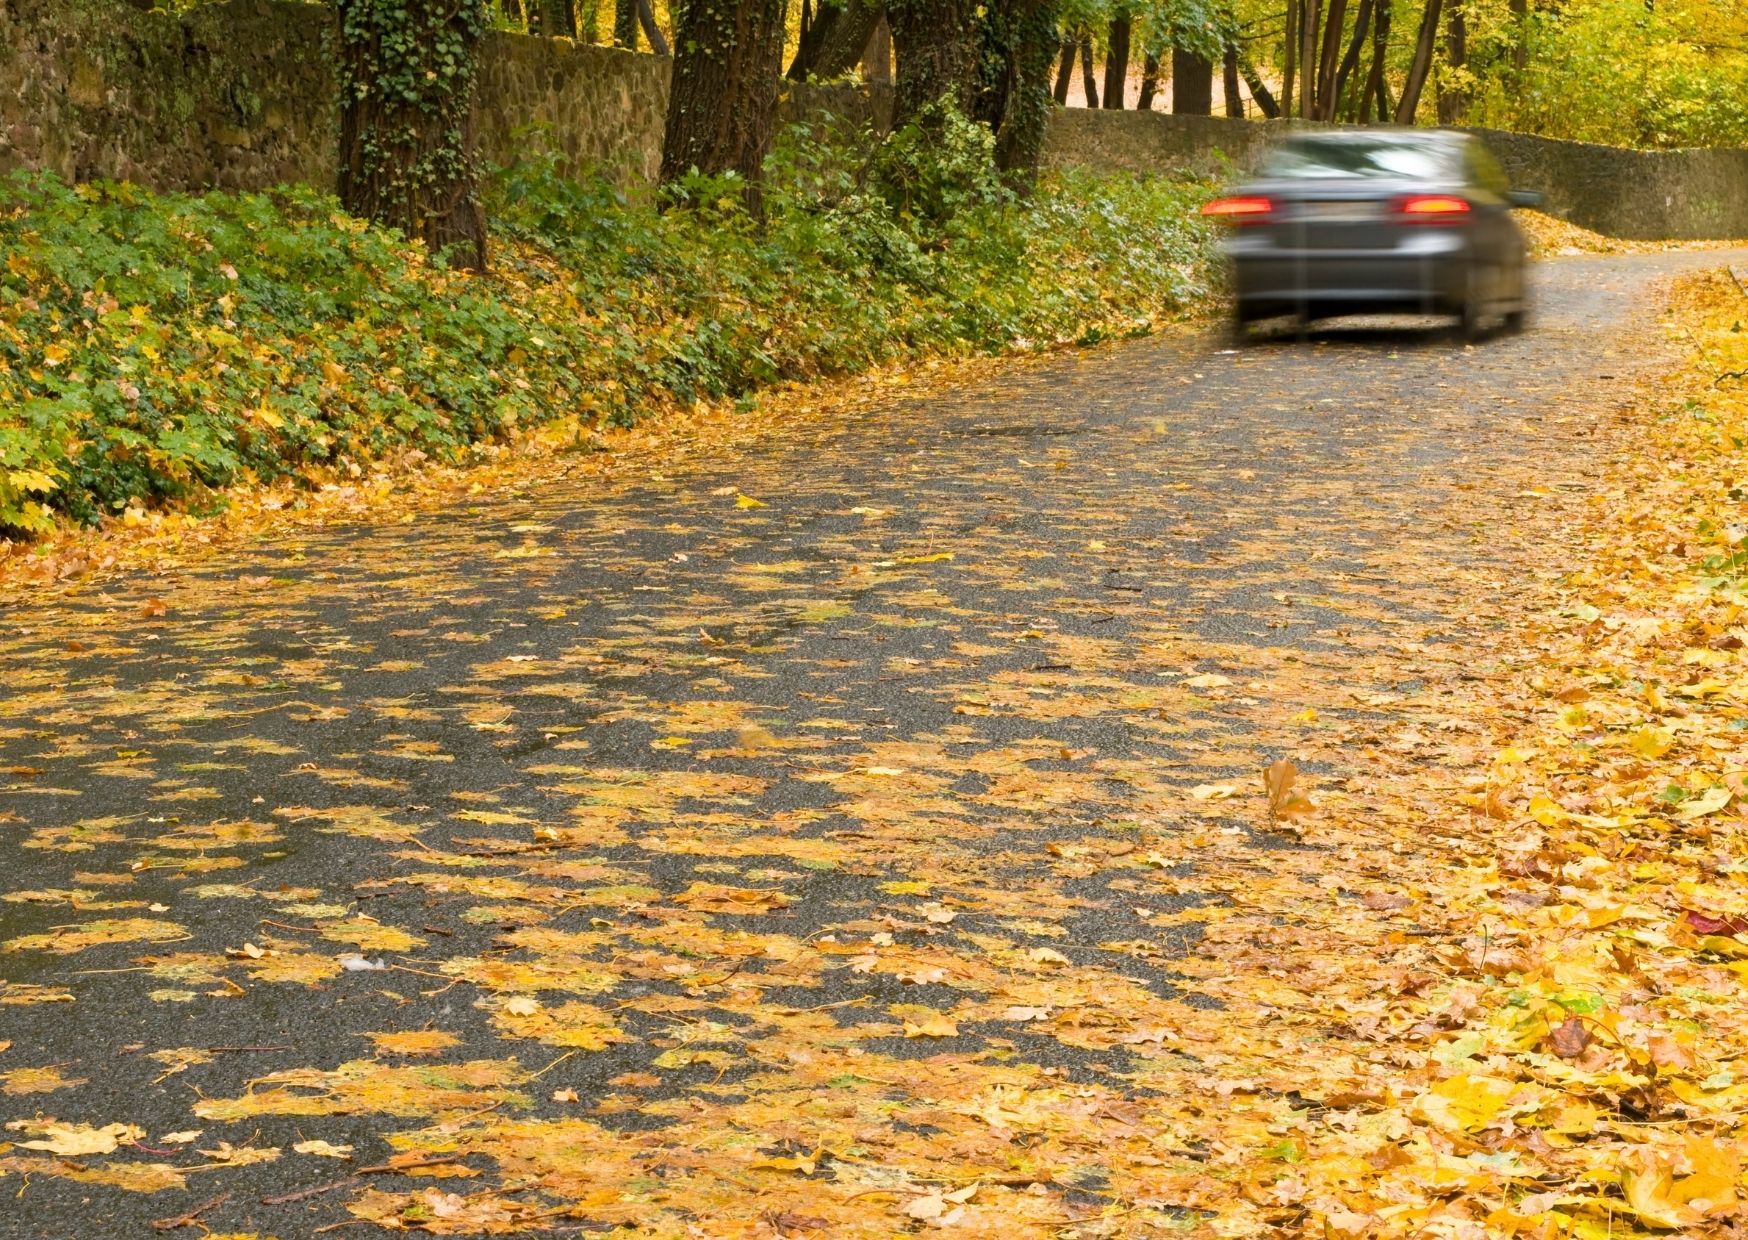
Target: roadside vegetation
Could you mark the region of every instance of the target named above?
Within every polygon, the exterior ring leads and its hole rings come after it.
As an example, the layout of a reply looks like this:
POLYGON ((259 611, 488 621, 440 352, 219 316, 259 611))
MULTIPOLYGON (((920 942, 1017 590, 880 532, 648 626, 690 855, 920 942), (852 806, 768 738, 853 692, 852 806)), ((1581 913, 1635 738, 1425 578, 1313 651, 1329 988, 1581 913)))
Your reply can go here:
POLYGON ((1154 177, 1053 174, 1028 201, 1003 188, 988 158, 988 131, 960 121, 945 142, 915 138, 886 147, 877 173, 803 132, 791 133, 770 161, 763 223, 750 216, 733 179, 690 178, 675 188, 670 210, 627 199, 605 180, 569 181, 540 161, 504 170, 487 187, 499 241, 496 268, 486 276, 458 270, 392 231, 347 216, 335 200, 300 188, 261 194, 156 195, 128 185, 67 186, 49 177, 17 177, 0 187, 0 408, 0 533, 17 539, 67 518, 84 523, 167 505, 210 510, 225 487, 288 478, 311 484, 350 477, 396 458, 459 460, 476 443, 512 440, 531 426, 569 418, 579 433, 692 402, 740 398, 772 382, 854 373, 903 357, 1032 349, 1145 331, 1207 291, 1210 242, 1195 216, 1203 185, 1154 177))

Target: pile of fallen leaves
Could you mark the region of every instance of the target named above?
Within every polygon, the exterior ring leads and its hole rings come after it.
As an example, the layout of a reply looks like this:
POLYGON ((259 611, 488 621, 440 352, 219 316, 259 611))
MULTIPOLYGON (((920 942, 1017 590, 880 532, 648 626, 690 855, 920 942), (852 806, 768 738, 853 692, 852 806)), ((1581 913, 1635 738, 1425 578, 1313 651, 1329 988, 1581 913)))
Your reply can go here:
POLYGON ((1512 213, 1529 242, 1530 253, 1537 258, 1568 257, 1590 254, 1646 253, 1676 249, 1698 249, 1715 247, 1718 242, 1676 242, 1664 240, 1630 240, 1604 235, 1539 210, 1522 210, 1512 213))

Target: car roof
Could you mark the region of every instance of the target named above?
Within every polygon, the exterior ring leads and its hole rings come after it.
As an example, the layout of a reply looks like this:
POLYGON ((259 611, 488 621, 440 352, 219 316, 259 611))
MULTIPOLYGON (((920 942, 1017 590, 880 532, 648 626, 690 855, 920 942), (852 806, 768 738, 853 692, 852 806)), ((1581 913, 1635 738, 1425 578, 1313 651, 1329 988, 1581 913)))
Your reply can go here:
POLYGON ((1472 135, 1445 129, 1418 129, 1407 127, 1368 127, 1356 129, 1297 130, 1286 136, 1285 141, 1311 143, 1315 144, 1399 142, 1405 145, 1422 144, 1447 146, 1472 141, 1472 135))

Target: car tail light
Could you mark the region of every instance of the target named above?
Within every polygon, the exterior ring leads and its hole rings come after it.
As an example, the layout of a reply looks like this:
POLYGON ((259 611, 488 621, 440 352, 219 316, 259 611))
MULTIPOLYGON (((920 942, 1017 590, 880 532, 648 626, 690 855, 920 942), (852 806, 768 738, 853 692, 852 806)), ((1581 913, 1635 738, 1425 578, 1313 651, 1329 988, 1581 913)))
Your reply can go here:
POLYGON ((1459 223, 1470 215, 1471 209, 1469 202, 1463 198, 1449 195, 1411 195, 1397 201, 1396 210, 1398 216, 1410 222, 1439 223, 1459 223))
POLYGON ((1260 196, 1238 196, 1211 200, 1201 210, 1202 215, 1233 224, 1259 223, 1267 221, 1274 211, 1274 203, 1269 198, 1260 196))

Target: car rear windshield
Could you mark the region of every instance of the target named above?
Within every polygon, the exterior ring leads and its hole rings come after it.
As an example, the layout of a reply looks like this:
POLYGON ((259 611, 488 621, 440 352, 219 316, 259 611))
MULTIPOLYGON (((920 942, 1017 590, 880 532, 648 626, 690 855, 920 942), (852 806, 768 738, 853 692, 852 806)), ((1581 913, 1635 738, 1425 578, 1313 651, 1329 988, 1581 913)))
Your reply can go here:
POLYGON ((1263 175, 1274 178, 1299 179, 1351 178, 1422 181, 1451 173, 1454 154, 1442 146, 1402 139, 1347 139, 1338 141, 1293 141, 1279 147, 1263 162, 1263 175))

